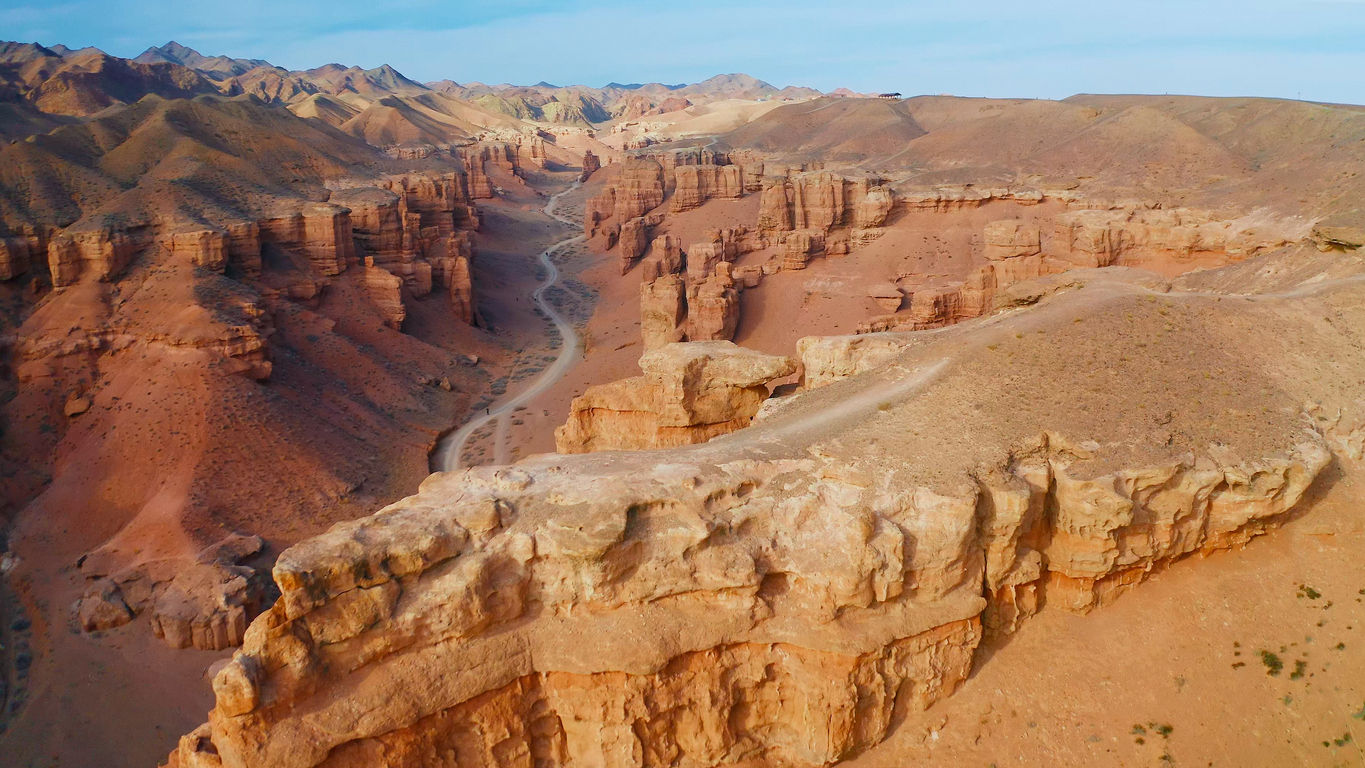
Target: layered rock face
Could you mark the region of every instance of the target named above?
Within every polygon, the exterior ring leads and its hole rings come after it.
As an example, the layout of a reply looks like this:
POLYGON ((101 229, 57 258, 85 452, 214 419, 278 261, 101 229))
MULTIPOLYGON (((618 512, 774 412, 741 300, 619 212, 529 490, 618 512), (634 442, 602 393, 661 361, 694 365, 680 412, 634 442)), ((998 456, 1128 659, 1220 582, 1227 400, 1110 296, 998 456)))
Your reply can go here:
POLYGON ((176 258, 181 259, 201 267, 219 272, 223 271, 226 264, 230 247, 230 237, 224 229, 206 229, 184 230, 162 234, 158 238, 159 243, 176 258))
POLYGON ((605 450, 637 450, 694 444, 746 427, 768 395, 767 382, 793 373, 796 365, 790 358, 767 355, 742 348, 728 341, 673 343, 647 353, 639 360, 644 376, 591 387, 572 403, 568 421, 556 431, 556 449, 561 453, 582 453, 605 450))
POLYGON ((755 236, 751 241, 753 248, 776 248, 780 254, 772 269, 803 269, 811 257, 820 254, 843 255, 882 236, 884 226, 897 203, 896 195, 877 177, 847 178, 827 171, 795 172, 763 179, 755 236))
POLYGON ((1082 267, 1096 267, 1114 264, 1141 267, 1167 262, 1190 264, 1201 255, 1213 257, 1223 264, 1241 261, 1260 252, 1284 245, 1293 239, 1270 230, 1239 226, 1233 221, 1221 220, 1209 213, 1187 209, 1118 209, 1114 210, 1082 210, 1067 212, 1056 222, 1051 252, 1057 257, 1082 267))
POLYGON ((998 261, 1015 257, 1033 255, 1041 252, 1041 239, 1039 226, 1016 220, 1008 220, 989 223, 984 229, 983 235, 984 243, 984 256, 991 261, 998 261))
POLYGON ((653 242, 650 256, 642 263, 641 278, 641 332, 645 350, 653 349, 667 344, 684 340, 687 315, 686 282, 680 273, 683 267, 683 258, 679 240, 666 234, 653 242))
POLYGON ((401 293, 404 280, 376 265, 373 257, 366 257, 364 262, 363 283, 370 297, 383 316, 385 324, 395 329, 400 329, 407 312, 401 293))
MULTIPOLYGON (((181 741, 175 758, 180 766, 304 766, 770 764, 821 767, 852 756, 884 738, 897 708, 921 709, 950 694, 969 675, 983 631, 1009 632, 1041 603, 1087 612, 1186 554, 1235 546, 1284 522, 1331 458, 1328 441, 1305 425, 1297 404, 1311 398, 1331 408, 1353 407, 1355 374, 1294 381, 1295 391, 1266 395, 1265 340, 1245 328, 1293 339, 1329 306, 1359 313, 1358 289, 1264 302, 1221 302, 1199 293, 1170 300, 1129 284, 1088 284, 1030 309, 1037 332, 1015 338, 987 325, 926 338, 901 333, 803 343, 806 380, 825 384, 790 399, 750 429, 695 446, 635 454, 536 457, 514 466, 432 475, 417 495, 285 551, 275 565, 281 600, 249 627, 243 647, 212 681, 217 703, 206 725, 181 741), (1129 384, 1121 415, 1107 412, 1112 394, 1078 387, 1066 401, 1019 386, 1063 365, 1090 343, 1112 355, 1112 380, 1129 384), (1194 357, 1183 367, 1130 358, 1140 344, 1163 360, 1210 336, 1231 353, 1216 360, 1194 357), (1191 400, 1178 389, 1216 370, 1244 384, 1191 400), (1126 326, 1130 324, 1170 324, 1157 353, 1126 326), (1002 336, 1018 347, 1015 363, 986 352, 1002 336), (1089 327, 1071 322, 1083 306, 1100 313, 1089 327)), ((1352 372, 1365 362, 1345 330, 1304 337, 1313 356, 1333 351, 1352 372)), ((666 381, 687 391, 689 365, 679 365, 666 381)))
MULTIPOLYGON (((399 279, 402 287, 418 298, 427 295, 436 284, 448 290, 457 316, 466 323, 475 323, 475 299, 470 269, 474 253, 468 230, 478 228, 477 212, 470 200, 465 176, 455 173, 399 175, 382 180, 379 187, 344 189, 333 193, 332 201, 350 208, 354 236, 376 267, 399 279)), ((367 270, 365 280, 373 295, 385 297, 380 302, 392 302, 387 278, 367 270)), ((385 312, 391 325, 397 328, 403 319, 391 305, 385 312)))
POLYGON ((903 302, 903 292, 893 283, 886 281, 871 286, 868 290, 868 295, 883 309, 888 312, 894 312, 898 311, 903 302))
POLYGON ((828 172, 816 172, 775 178, 765 181, 759 216, 758 229, 765 230, 817 229, 826 232, 836 225, 844 223, 846 212, 846 179, 828 172))
POLYGON ((880 227, 885 223, 895 204, 894 196, 888 187, 877 185, 869 185, 868 180, 861 180, 860 184, 855 188, 854 227, 860 229, 868 229, 880 227))
POLYGON ((108 280, 121 274, 137 253, 153 242, 153 231, 149 226, 128 228, 102 228, 90 230, 66 230, 48 243, 48 266, 55 288, 73 285, 87 275, 97 280, 108 280))
POLYGON ((825 238, 822 230, 794 230, 777 234, 775 245, 780 255, 780 269, 785 270, 801 270, 807 266, 811 258, 825 251, 825 238))
MULTIPOLYGON (((730 262, 741 252, 741 240, 748 233, 745 228, 708 229, 703 241, 692 244, 685 256, 676 237, 667 235, 655 238, 641 269, 641 331, 645 349, 654 349, 668 343, 685 340, 697 341, 730 340, 735 334, 739 317, 739 293, 743 288, 757 286, 763 272, 757 267, 750 267, 738 280, 730 262)), ((628 255, 634 253, 636 245, 622 247, 621 260, 623 273, 628 267, 628 255)), ((628 233, 624 228, 620 236, 625 239, 628 233)))
POLYGON ((1042 202, 1046 195, 1040 190, 1029 187, 1002 187, 992 188, 964 185, 960 186, 943 186, 927 189, 905 190, 898 195, 898 201, 909 210, 943 212, 978 208, 993 201, 1007 201, 1025 205, 1035 205, 1042 202))
MULTIPOLYGON (((1105 208, 1066 211, 1051 222, 1050 237, 1044 237, 1045 227, 1016 219, 991 222, 982 229, 983 255, 989 262, 974 269, 962 283, 913 291, 908 313, 876 317, 860 325, 860 332, 941 327, 973 318, 1019 301, 1013 287, 1073 269, 1118 266, 1146 268, 1171 274, 1187 271, 1198 265, 1225 266, 1289 243, 1291 238, 1283 227, 1254 228, 1236 220, 1219 219, 1206 212, 1177 209, 1105 208)), ((793 257, 783 268, 795 268, 801 259, 793 257)), ((997 199, 988 189, 985 200, 997 199)))
POLYGON ((259 221, 260 239, 300 252, 306 256, 317 271, 324 276, 335 276, 345 271, 348 262, 356 259, 348 209, 343 206, 325 203, 312 203, 304 206, 301 211, 259 221))
POLYGON ((632 159, 621 164, 621 174, 614 191, 614 214, 620 222, 645 215, 662 204, 664 198, 663 169, 659 164, 651 160, 632 159))
POLYGON ((641 332, 646 350, 682 340, 698 341, 731 340, 735 334, 739 317, 739 292, 743 286, 734 279, 729 261, 736 253, 732 230, 712 230, 707 233, 707 241, 693 245, 685 258, 686 274, 683 273, 684 257, 677 239, 668 235, 656 238, 642 270, 641 299, 641 332))
POLYGON ((468 181, 468 190, 470 199, 492 199, 495 195, 494 186, 484 167, 485 158, 482 151, 462 153, 465 169, 468 181))
POLYGON ((241 271, 244 276, 251 278, 260 276, 262 266, 260 225, 256 222, 230 222, 225 227, 228 237, 228 263, 241 271))
POLYGON ((730 340, 735 336, 739 317, 739 292, 731 274, 729 262, 719 262, 715 273, 700 281, 689 284, 687 292, 687 338, 692 341, 730 340))
POLYGON ((411 243, 405 243, 405 224, 399 204, 400 196, 389 190, 371 187, 335 191, 330 198, 331 202, 345 207, 350 210, 349 218, 354 237, 367 254, 378 260, 392 261, 400 259, 406 250, 411 250, 411 243))
POLYGON ((468 257, 453 258, 442 274, 442 281, 446 283, 456 316, 468 325, 476 325, 476 302, 474 293, 472 275, 470 271, 470 261, 468 257))
POLYGON ((670 210, 675 213, 693 209, 710 199, 739 199, 744 193, 741 170, 737 165, 688 165, 677 167, 675 171, 675 185, 670 210))
POLYGON ((545 167, 548 157, 544 138, 537 135, 520 135, 513 141, 516 151, 519 165, 523 167, 531 167, 541 169, 545 167))
POLYGON ((584 221, 584 232, 586 237, 591 238, 598 234, 601 223, 615 215, 616 205, 616 192, 614 186, 609 185, 598 195, 588 198, 585 204, 584 221))
POLYGON ((668 273, 641 283, 641 331, 644 348, 649 349, 684 340, 687 315, 686 284, 680 274, 668 273))
POLYGON ((620 271, 622 275, 626 274, 634 263, 636 259, 643 255, 648 244, 648 231, 645 219, 640 216, 621 223, 617 242, 620 271))
POLYGON ((214 563, 196 563, 185 568, 155 597, 151 611, 151 624, 154 635, 173 648, 194 648, 202 650, 221 650, 241 645, 249 622, 261 611, 263 594, 261 575, 252 568, 214 563))

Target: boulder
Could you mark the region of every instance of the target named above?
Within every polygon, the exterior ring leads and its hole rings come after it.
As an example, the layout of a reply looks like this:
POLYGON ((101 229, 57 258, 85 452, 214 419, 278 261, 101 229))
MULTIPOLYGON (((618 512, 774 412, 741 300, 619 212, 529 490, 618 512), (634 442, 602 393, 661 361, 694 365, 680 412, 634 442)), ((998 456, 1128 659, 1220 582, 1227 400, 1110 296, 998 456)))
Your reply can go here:
POLYGON ((886 312, 895 312, 900 308, 904 297, 898 286, 888 281, 884 281, 871 285, 866 293, 886 312))
POLYGON ((154 634, 173 648, 194 648, 202 650, 221 650, 241 644, 248 622, 260 611, 263 594, 261 580, 252 568, 214 563, 195 563, 179 572, 154 600, 151 611, 151 624, 154 634))
POLYGON ((77 604, 77 616, 82 629, 87 632, 102 631, 124 625, 132 620, 133 614, 124 599, 118 584, 108 578, 100 578, 91 585, 77 604))
POLYGON ((746 426, 768 395, 767 382, 791 374, 796 368, 793 360, 741 348, 728 341, 671 343, 648 353, 640 361, 644 376, 592 387, 572 402, 569 420, 556 431, 556 449, 562 453, 579 453, 604 450, 635 450, 693 444, 746 426))

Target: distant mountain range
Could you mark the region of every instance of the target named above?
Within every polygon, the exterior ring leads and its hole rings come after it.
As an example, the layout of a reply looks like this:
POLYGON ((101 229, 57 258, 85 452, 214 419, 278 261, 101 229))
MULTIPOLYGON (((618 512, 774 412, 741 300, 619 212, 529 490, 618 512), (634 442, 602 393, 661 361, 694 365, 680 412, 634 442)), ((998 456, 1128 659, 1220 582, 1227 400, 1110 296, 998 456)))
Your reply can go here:
MULTIPOLYGON (((223 93, 250 93, 266 100, 290 105, 300 103, 317 94, 343 98, 357 96, 375 98, 390 95, 412 98, 432 91, 472 102, 484 108, 523 120, 584 126, 648 114, 672 99, 672 106, 683 107, 723 99, 802 99, 823 95, 815 89, 795 87, 780 88, 745 74, 723 74, 695 84, 611 83, 600 88, 581 86, 558 86, 545 81, 528 86, 471 82, 462 84, 448 79, 420 84, 387 65, 369 70, 332 64, 304 71, 290 71, 263 60, 204 55, 175 41, 148 49, 131 61, 140 64, 174 64, 190 69, 214 83, 223 93)), ((79 53, 51 48, 58 56, 79 53)))

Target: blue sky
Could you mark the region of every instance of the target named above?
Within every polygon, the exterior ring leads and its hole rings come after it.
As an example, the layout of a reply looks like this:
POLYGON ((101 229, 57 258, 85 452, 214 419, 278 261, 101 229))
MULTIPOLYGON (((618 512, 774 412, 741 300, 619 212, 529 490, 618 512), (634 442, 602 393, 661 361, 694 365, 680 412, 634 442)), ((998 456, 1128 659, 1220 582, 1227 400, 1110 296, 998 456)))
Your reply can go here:
POLYGON ((180 0, 176 2, 115 0, 0 0, 0 37, 76 47, 90 45, 127 57, 172 39, 206 53, 261 58, 296 70, 333 62, 371 67, 387 62, 413 79, 527 83, 692 82, 721 72, 744 72, 779 85, 807 85, 825 90, 843 86, 862 91, 1059 98, 1079 92, 1194 93, 1208 95, 1258 95, 1365 104, 1365 0, 1243 0, 1235 2, 993 0, 920 2, 716 2, 627 3, 620 0, 461 0, 455 3, 418 0, 303 2, 299 0, 180 0))

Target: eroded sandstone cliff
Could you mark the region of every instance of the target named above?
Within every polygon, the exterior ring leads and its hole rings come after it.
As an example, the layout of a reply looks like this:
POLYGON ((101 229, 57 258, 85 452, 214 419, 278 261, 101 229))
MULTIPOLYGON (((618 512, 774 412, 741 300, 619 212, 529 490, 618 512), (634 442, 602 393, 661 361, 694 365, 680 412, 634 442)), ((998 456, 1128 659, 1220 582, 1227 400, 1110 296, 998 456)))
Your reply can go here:
POLYGON ((758 425, 705 444, 663 451, 537 457, 512 466, 433 475, 417 495, 286 551, 274 569, 282 599, 249 628, 243 647, 213 681, 217 704, 206 726, 183 739, 174 759, 180 766, 511 765, 718 765, 753 760, 815 766, 846 759, 885 737, 897 707, 925 708, 965 680, 984 632, 1007 632, 1046 603, 1088 612, 1186 555, 1238 545, 1287 521, 1340 442, 1304 417, 1305 400, 1361 418, 1352 372, 1365 364, 1343 327, 1314 325, 1324 312, 1361 313, 1357 280, 1255 301, 1172 292, 1119 271, 1041 297, 1035 309, 992 322, 967 323, 932 335, 879 334, 803 344, 807 393, 772 401, 758 425), (1293 338, 1301 356, 1338 355, 1340 370, 1308 379, 1275 362, 1293 338), (1215 374, 1229 384, 1193 401, 1180 393, 1215 374), (1076 360, 1106 355, 1086 387, 1076 360), (1122 411, 1115 410, 1110 385, 1125 391, 1122 411), (1211 344, 1217 354, 1189 355, 1196 344, 1211 344))

